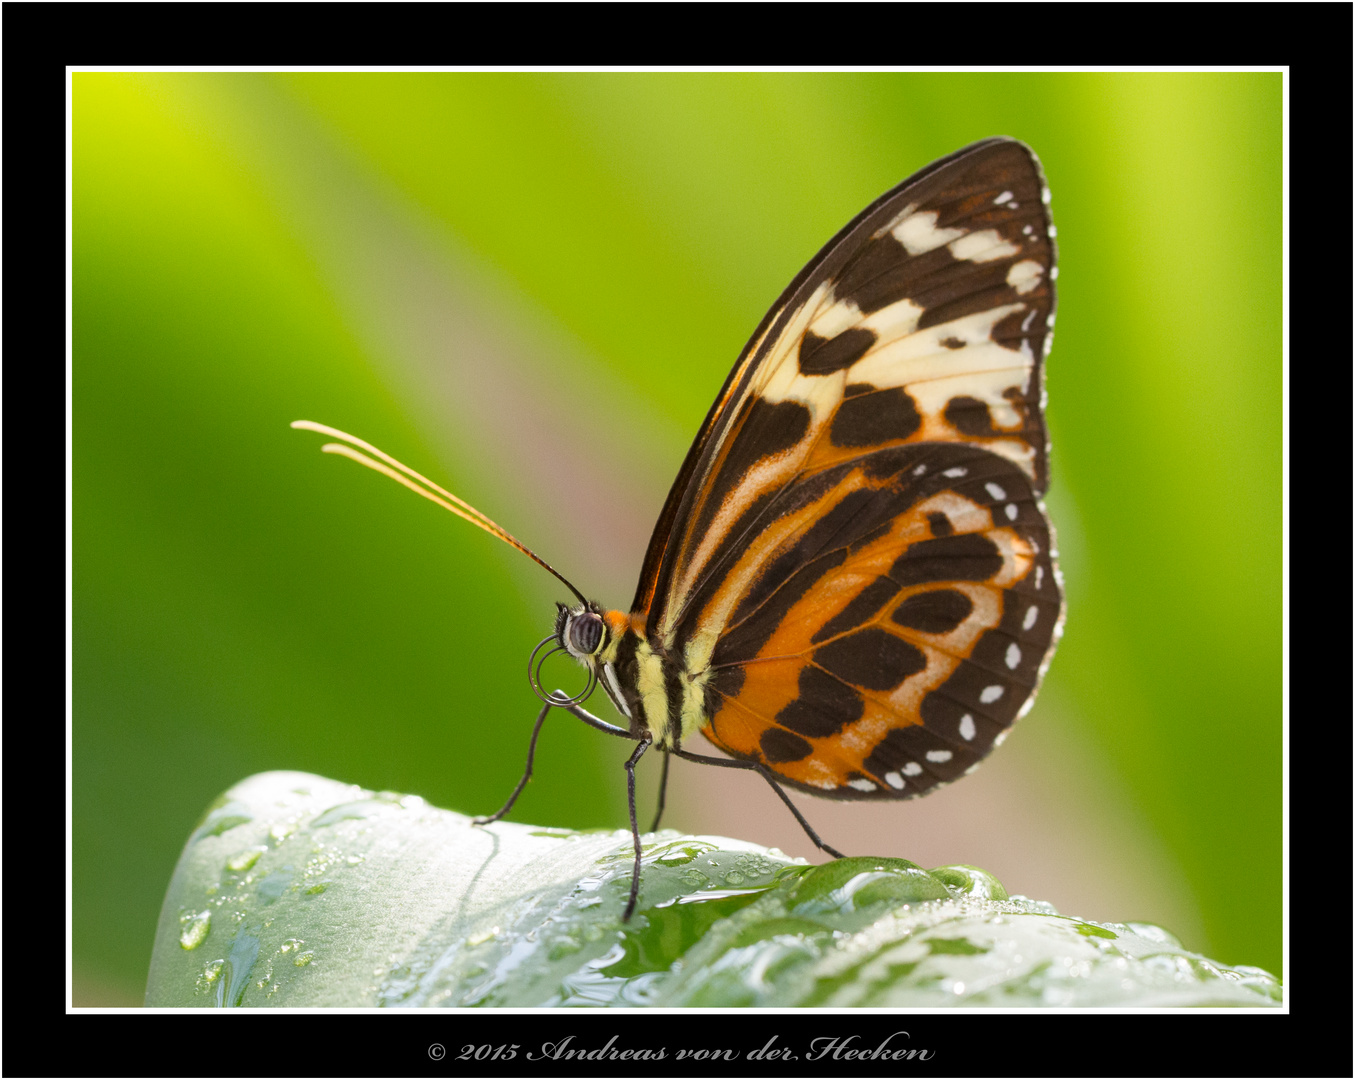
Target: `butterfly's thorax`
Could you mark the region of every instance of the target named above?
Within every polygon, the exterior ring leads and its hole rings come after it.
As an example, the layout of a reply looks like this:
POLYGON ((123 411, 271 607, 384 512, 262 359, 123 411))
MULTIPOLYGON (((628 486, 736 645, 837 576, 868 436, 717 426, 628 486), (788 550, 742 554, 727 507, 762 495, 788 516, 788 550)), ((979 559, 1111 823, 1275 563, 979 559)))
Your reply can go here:
POLYGON ((701 654, 689 648, 679 651, 673 641, 651 640, 641 617, 614 610, 602 613, 608 629, 607 639, 597 657, 599 680, 618 710, 630 722, 632 733, 649 732, 657 748, 675 749, 708 722, 709 714, 706 696, 710 673, 701 654))

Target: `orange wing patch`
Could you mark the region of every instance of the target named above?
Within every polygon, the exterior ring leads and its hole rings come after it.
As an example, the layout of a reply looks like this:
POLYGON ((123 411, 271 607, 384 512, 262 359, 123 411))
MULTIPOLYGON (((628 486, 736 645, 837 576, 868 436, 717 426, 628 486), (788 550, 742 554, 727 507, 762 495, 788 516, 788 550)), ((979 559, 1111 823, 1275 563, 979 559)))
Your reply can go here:
POLYGON ((1061 609, 1052 577, 1048 531, 1025 476, 1003 459, 969 448, 928 446, 887 451, 872 460, 834 469, 802 485, 814 495, 766 527, 721 580, 700 618, 727 624, 711 653, 707 737, 733 755, 762 761, 787 781, 820 794, 851 798, 915 796, 947 781, 981 759, 1032 693, 1061 609), (1018 590, 1038 593, 1035 578, 1049 595, 1031 601, 1018 590), (870 472, 887 463, 888 475, 870 472))

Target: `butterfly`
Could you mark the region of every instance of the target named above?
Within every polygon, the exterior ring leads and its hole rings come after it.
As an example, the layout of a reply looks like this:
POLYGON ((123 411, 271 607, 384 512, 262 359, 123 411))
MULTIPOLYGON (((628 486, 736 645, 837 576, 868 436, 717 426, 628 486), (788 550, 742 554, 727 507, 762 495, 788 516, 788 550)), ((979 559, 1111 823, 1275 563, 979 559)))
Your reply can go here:
POLYGON ((657 830, 672 757, 761 774, 819 848, 836 857, 785 793, 786 786, 833 799, 892 800, 924 796, 976 767, 1030 707, 1062 631, 1064 608, 1053 530, 1041 501, 1049 480, 1043 367, 1054 323, 1055 242, 1044 178, 1035 154, 1018 140, 991 137, 934 162, 869 204, 801 270, 757 327, 709 410, 662 507, 628 611, 592 602, 553 567, 472 506, 359 438, 304 420, 293 424, 342 440, 324 447, 383 473, 523 551, 568 586, 578 603, 559 605, 553 628, 531 654, 528 679, 543 704, 531 734, 526 771, 504 807, 477 825, 502 819, 528 782, 542 724, 555 707, 637 746, 625 764, 635 860, 625 921, 638 903, 642 853, 635 798, 635 765, 650 748, 664 753, 657 830), (574 696, 542 687, 541 664, 560 651, 586 668, 587 685, 574 696), (599 684, 624 723, 609 723, 581 707, 599 684), (688 749, 698 732, 729 756, 711 757, 688 749))

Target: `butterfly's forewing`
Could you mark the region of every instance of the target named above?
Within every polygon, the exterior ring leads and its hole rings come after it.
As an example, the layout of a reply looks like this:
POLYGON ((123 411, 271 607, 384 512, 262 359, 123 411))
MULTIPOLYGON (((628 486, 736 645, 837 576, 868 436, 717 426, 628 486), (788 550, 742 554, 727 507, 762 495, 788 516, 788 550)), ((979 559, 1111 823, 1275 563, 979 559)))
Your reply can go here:
POLYGON ((761 760, 792 784, 839 797, 909 797, 950 779, 981 759, 1031 698, 1057 635, 1062 610, 1049 527, 1037 500, 1048 483, 1042 365, 1052 320, 1054 251, 1039 163, 1023 144, 1003 139, 976 144, 929 167, 872 204, 825 247, 788 288, 744 350, 689 453, 652 539, 634 606, 649 638, 705 689, 708 738, 736 756, 761 760))

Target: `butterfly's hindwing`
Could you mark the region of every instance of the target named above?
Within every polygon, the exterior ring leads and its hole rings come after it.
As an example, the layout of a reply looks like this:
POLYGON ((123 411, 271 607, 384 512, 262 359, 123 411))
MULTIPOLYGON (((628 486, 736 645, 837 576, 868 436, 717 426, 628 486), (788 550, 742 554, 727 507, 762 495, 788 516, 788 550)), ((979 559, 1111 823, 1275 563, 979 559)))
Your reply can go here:
POLYGON ((1038 500, 1048 483, 1042 364, 1052 326, 1054 250, 1042 175, 1030 150, 1012 140, 990 140, 928 168, 867 208, 803 270, 750 341, 691 449, 651 541, 632 619, 672 677, 666 722, 677 739, 697 729, 735 756, 762 761, 791 784, 837 798, 902 798, 924 793, 978 763, 1031 700, 1060 628, 1062 607, 1050 528, 1038 500))
POLYGON ((871 460, 823 471, 787 490, 786 512, 763 531, 768 548, 752 547, 707 603, 732 609, 724 631, 715 642, 709 663, 707 736, 733 754, 762 759, 797 786, 846 798, 914 796, 958 775, 985 755, 1033 692, 1056 630, 1061 604, 1053 572, 1048 529, 1025 476, 996 454, 961 446, 916 445, 882 451, 871 460), (807 529, 797 528, 800 517, 814 520, 807 529))

